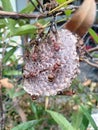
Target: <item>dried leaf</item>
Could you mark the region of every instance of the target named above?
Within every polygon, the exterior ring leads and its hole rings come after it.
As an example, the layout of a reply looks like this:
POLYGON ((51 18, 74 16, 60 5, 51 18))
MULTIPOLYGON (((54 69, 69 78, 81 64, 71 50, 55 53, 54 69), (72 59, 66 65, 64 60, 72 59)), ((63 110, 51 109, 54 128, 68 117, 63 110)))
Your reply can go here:
POLYGON ((9 89, 13 88, 13 84, 8 81, 8 78, 4 78, 6 79, 1 79, 0 82, 1 86, 2 86, 9 89))
POLYGON ((82 37, 88 30, 92 25, 94 22, 96 14, 96 7, 95 0, 85 0, 83 3, 76 12, 77 13, 74 13, 71 19, 66 23, 65 28, 71 31, 72 32, 77 34, 82 37))
POLYGON ((83 86, 89 86, 91 84, 91 80, 89 79, 87 80, 84 82, 83 81, 83 86))

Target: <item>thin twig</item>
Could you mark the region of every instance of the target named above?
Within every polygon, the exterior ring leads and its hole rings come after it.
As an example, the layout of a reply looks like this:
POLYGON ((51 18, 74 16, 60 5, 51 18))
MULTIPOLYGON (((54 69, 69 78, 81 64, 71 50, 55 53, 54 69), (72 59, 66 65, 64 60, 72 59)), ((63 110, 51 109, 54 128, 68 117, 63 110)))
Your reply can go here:
POLYGON ((90 62, 88 59, 84 59, 82 60, 91 66, 98 68, 98 64, 90 62))
POLYGON ((38 0, 36 0, 39 5, 44 13, 44 11, 45 11, 43 6, 41 2, 38 0))
MULTIPOLYGON (((53 15, 54 14, 50 12, 46 13, 45 11, 45 13, 31 14, 23 14, 15 12, 11 12, 5 11, 0 10, 0 18, 2 19, 6 18, 19 19, 31 19, 40 18, 38 19, 43 18, 49 17, 53 15)), ((66 10, 69 8, 64 8, 62 9, 61 9, 53 11, 55 14, 58 13, 60 13, 60 15, 66 10)))
POLYGON ((61 4, 52 10, 49 11, 49 14, 51 14, 57 11, 61 8, 65 6, 63 5, 66 5, 74 1, 75 0, 71 0, 67 1, 61 4))
MULTIPOLYGON (((6 18, 19 19, 31 19, 40 18, 44 18, 48 16, 45 14, 40 14, 42 13, 36 14, 22 14, 14 12, 2 11, 0 11, 0 18, 6 18)), ((51 15, 50 14, 50 16, 51 16, 51 15)))
POLYGON ((98 51, 98 46, 95 47, 88 50, 89 54, 90 53, 94 51, 98 51))
POLYGON ((29 0, 31 3, 35 8, 36 9, 40 12, 41 12, 39 8, 36 6, 32 0, 29 0))

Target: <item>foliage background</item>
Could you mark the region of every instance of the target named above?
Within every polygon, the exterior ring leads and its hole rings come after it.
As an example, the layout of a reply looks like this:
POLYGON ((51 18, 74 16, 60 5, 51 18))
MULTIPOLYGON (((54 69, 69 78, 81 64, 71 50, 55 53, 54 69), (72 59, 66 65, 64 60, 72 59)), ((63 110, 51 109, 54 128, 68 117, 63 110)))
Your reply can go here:
MULTIPOLYGON (((7 85, 1 87, 0 94, 0 116, 1 114, 0 120, 1 130, 62 130, 87 130, 87 128, 89 124, 90 123, 94 129, 95 130, 97 130, 98 128, 95 123, 92 117, 91 116, 92 110, 93 110, 97 109, 98 93, 94 93, 94 89, 92 85, 86 82, 86 85, 82 84, 79 80, 78 78, 74 80, 71 86, 70 90, 74 89, 76 93, 73 95, 69 96, 67 95, 51 97, 49 99, 48 109, 49 110, 45 109, 45 99, 41 98, 36 101, 32 101, 31 97, 23 90, 22 81, 22 69, 24 65, 23 61, 25 45, 31 40, 29 39, 35 38, 35 37, 38 32, 38 26, 36 26, 36 23, 40 23, 42 27, 48 27, 50 24, 51 17, 47 19, 43 18, 32 21, 29 19, 19 19, 16 17, 12 19, 7 17, 3 17, 0 21, 0 56, 1 54, 0 61, 0 77, 1 79, 6 78, 8 78, 10 82, 15 87, 9 86, 11 85, 5 86, 7 85), (18 48, 22 48, 21 51, 22 51, 22 55, 18 56, 17 57, 15 53, 18 48), (23 44, 19 44, 19 43, 22 38, 22 40, 23 44)), ((13 5, 11 5, 11 1, 9 0, 1 0, 2 7, 4 11, 14 12, 13 11, 13 5)), ((27 2, 27 6, 18 13, 24 14, 22 13, 28 14, 32 13, 35 9, 31 2, 27 2)), ((67 0, 57 0, 58 3, 64 7, 65 7, 67 0)), ((95 33, 91 29, 91 33, 95 39, 98 44, 98 38, 95 33)), ((68 9, 65 13, 67 17, 66 18, 70 16, 72 11, 68 9)), ((59 22, 64 20, 66 19, 62 19, 55 22, 59 22)), ((32 1, 37 5, 38 3, 34 0, 32 1)), ((69 0, 69 3, 73 1, 69 0)), ((98 87, 97 83, 95 87, 98 87)))

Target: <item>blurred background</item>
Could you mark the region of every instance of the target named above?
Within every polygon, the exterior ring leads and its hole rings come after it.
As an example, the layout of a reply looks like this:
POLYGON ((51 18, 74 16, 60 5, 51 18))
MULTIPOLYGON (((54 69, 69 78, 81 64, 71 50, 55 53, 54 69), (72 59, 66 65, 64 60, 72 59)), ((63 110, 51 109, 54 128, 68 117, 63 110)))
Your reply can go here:
MULTIPOLYGON (((42 25, 46 25, 52 18, 52 17, 44 19, 44 18, 39 20, 38 18, 32 20, 28 19, 10 19, 6 17, 0 19, 0 79, 8 78, 13 87, 9 85, 4 87, 0 88, 0 125, 1 130, 63 130, 62 125, 66 121, 61 118, 63 123, 59 124, 56 119, 60 119, 56 115, 53 117, 49 116, 52 115, 45 110, 45 105, 46 103, 45 98, 40 98, 36 100, 32 100, 32 97, 25 92, 22 85, 23 81, 23 77, 22 75, 24 63, 24 45, 28 42, 33 38, 35 38, 34 34, 35 30, 30 26, 29 30, 27 25, 34 25, 38 22, 42 25)), ((98 68, 87 64, 88 63, 80 62, 80 73, 75 80, 73 80, 71 87, 63 92, 62 94, 54 97, 49 97, 48 109, 62 114, 62 116, 66 118, 76 130, 97 130, 96 125, 98 128, 98 68), (82 103, 83 106, 82 109, 79 109, 82 103)), ((39 12, 32 4, 29 0, 0 0, 0 4, 4 11, 17 12, 27 14, 39 14, 39 12)), ((87 50, 98 46, 98 38, 93 37, 90 33, 87 33, 83 39, 87 50)), ((65 13, 57 17, 57 28, 59 29, 66 21, 72 14, 72 10, 71 13, 65 13), (67 17, 65 20, 65 14, 67 14, 66 17, 67 17)), ((96 19, 94 24, 92 28, 94 32, 97 36, 98 30, 98 12, 96 18, 96 19)), ((77 7, 84 1, 82 0, 78 0, 69 4, 76 7, 77 7)), ((96 63, 98 63, 98 52, 96 51, 90 54, 96 59, 96 63)), ((39 9, 41 8, 36 1, 37 0, 32 0, 39 9)), ((43 0, 41 4, 47 4, 48 0, 43 0)), ((5 79, 5 83, 9 83, 5 79)), ((62 1, 62 3, 64 2, 66 1, 62 1)))

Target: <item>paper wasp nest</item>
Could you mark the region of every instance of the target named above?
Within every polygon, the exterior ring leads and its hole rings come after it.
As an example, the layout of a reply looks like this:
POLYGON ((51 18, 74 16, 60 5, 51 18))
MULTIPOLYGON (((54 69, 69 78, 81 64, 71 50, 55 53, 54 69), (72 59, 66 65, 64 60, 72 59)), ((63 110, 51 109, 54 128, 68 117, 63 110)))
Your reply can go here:
POLYGON ((42 40, 42 41, 38 43, 34 43, 32 48, 28 54, 25 60, 25 65, 23 74, 24 78, 24 88, 26 92, 33 96, 33 95, 40 96, 45 96, 56 95, 57 93, 57 92, 61 91, 70 86, 72 81, 76 76, 79 70, 78 68, 79 66, 79 58, 77 54, 76 49, 77 37, 73 35, 70 31, 63 29, 58 31, 57 32, 56 34, 50 33, 45 40, 42 40))

